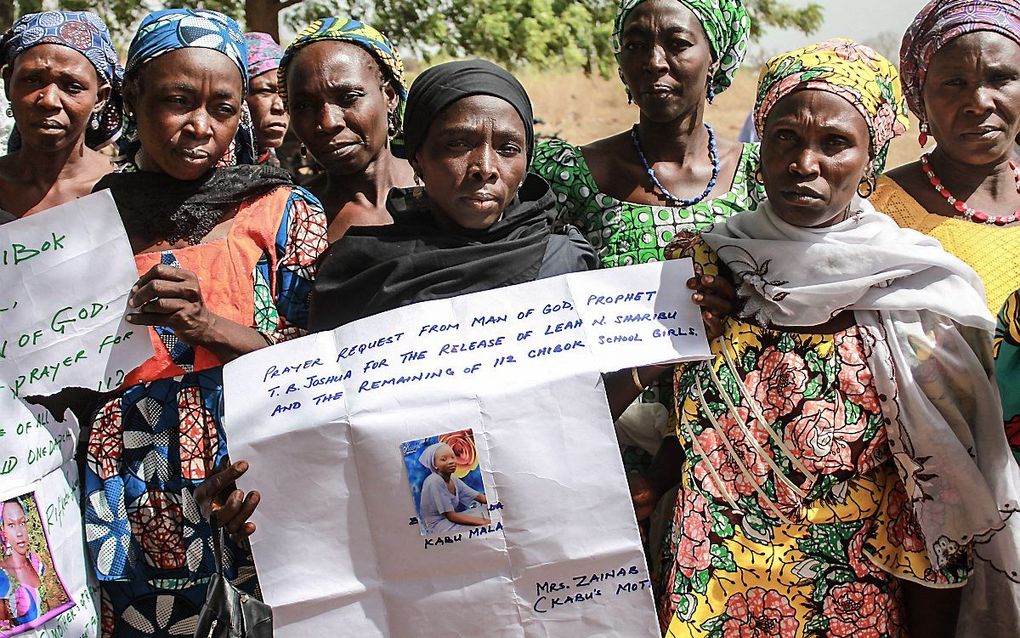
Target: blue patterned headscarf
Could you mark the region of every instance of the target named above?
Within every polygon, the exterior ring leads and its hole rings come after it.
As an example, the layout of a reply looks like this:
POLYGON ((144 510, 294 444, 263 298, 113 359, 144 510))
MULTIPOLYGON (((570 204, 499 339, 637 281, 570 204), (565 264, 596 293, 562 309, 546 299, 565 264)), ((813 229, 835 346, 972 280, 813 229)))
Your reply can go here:
MULTIPOLYGON (((247 46, 243 33, 235 20, 219 12, 203 9, 168 9, 153 12, 144 18, 130 45, 126 65, 126 74, 131 75, 147 63, 167 53, 186 48, 203 48, 220 52, 231 60, 240 72, 242 80, 242 96, 247 95, 249 80, 247 61, 247 46)), ((254 164, 258 157, 255 145, 252 121, 246 103, 241 99, 241 120, 235 141, 219 165, 254 164)))
MULTIPOLYGON (((32 47, 43 44, 56 44, 68 47, 82 54, 95 67, 100 83, 111 86, 111 93, 102 112, 98 114, 86 129, 85 142, 90 148, 97 149, 109 144, 119 136, 123 122, 122 81, 123 73, 107 27, 95 13, 80 11, 46 11, 46 12, 27 14, 18 19, 0 42, 0 55, 3 65, 10 65, 21 54, 32 47)), ((20 139, 15 130, 11 145, 13 151, 20 145, 20 139)))

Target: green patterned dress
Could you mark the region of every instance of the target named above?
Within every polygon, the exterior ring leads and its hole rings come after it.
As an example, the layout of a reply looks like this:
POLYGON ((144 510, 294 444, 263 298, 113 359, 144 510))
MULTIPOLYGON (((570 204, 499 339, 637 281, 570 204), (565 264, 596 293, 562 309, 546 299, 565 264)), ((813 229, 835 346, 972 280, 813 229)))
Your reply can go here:
POLYGON ((622 201, 600 191, 579 148, 561 140, 554 139, 541 142, 536 150, 532 170, 547 180, 556 194, 562 220, 579 228, 596 250, 603 268, 665 260, 663 250, 679 231, 697 230, 742 211, 754 209, 765 196, 764 187, 752 178, 760 163, 757 144, 745 144, 730 191, 718 197, 684 208, 648 205, 622 201))

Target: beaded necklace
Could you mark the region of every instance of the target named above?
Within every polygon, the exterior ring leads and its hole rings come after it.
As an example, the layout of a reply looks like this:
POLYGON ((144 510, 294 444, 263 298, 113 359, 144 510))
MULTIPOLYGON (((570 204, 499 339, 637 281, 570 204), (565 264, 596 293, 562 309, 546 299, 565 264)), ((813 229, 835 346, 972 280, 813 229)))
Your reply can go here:
MULTIPOLYGON (((921 156, 921 166, 930 183, 939 194, 952 206, 958 211, 957 216, 976 223, 1003 226, 1010 224, 1020 219, 1020 210, 1014 211, 1011 215, 1003 216, 997 216, 973 209, 964 201, 955 198, 936 175, 931 165, 929 155, 926 153, 921 156)), ((1009 166, 1013 171, 1017 184, 1018 192, 1020 192, 1020 172, 1014 162, 1010 161, 1009 166)))
POLYGON ((704 125, 708 133, 708 145, 710 159, 713 167, 712 176, 707 186, 700 196, 690 199, 680 198, 670 193, 659 180, 643 152, 641 147, 637 124, 632 128, 631 135, 634 146, 645 170, 655 188, 675 206, 680 207, 688 207, 701 202, 711 193, 717 182, 720 171, 720 165, 714 132, 711 126, 706 123, 704 125))

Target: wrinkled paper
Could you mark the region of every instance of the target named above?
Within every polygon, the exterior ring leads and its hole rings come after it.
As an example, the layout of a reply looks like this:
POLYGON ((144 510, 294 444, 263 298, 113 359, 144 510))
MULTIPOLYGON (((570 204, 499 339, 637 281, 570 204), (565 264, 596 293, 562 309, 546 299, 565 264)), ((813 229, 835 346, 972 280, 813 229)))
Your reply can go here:
POLYGON ((251 462, 241 487, 262 492, 252 547, 266 601, 273 606, 277 638, 343 634, 362 637, 657 637, 659 633, 647 569, 600 372, 650 364, 708 358, 709 351, 698 309, 691 302, 684 282, 693 275, 690 261, 675 261, 563 276, 481 293, 412 305, 247 355, 225 368, 225 421, 232 459, 251 462), (403 443, 471 429, 491 524, 423 537, 401 450, 403 443))

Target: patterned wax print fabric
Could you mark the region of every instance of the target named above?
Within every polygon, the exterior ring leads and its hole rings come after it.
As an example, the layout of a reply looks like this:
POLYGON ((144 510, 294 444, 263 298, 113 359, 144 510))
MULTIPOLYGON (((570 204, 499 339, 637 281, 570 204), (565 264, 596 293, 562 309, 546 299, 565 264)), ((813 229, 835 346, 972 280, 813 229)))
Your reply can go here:
MULTIPOLYGON (((172 329, 149 329, 156 355, 126 377, 124 384, 97 410, 87 436, 85 456, 85 533, 92 567, 102 590, 102 635, 120 638, 192 636, 214 566, 210 524, 202 517, 192 494, 229 452, 222 427, 222 368, 212 356, 177 339, 172 329)), ((193 271, 200 277, 206 304, 221 317, 259 330, 270 344, 304 334, 316 259, 327 247, 326 218, 317 200, 301 188, 284 187, 241 205, 227 237, 205 244, 135 256, 140 274, 159 263, 193 271)), ((228 574, 242 590, 257 594, 257 583, 250 555, 228 541, 228 574)))
MULTIPOLYGON (((85 137, 86 145, 93 149, 98 149, 114 141, 120 134, 123 122, 123 105, 122 92, 123 72, 107 26, 96 14, 84 11, 46 11, 39 13, 26 14, 16 21, 0 42, 0 55, 3 65, 9 65, 22 53, 35 46, 45 44, 56 44, 68 47, 84 55, 95 69, 101 85, 110 85, 111 93, 102 112, 97 116, 95 129, 91 124, 87 127, 85 137)), ((12 142, 12 148, 16 148, 21 142, 15 138, 12 142)))
POLYGON ((1020 289, 1008 298, 999 315, 999 321, 995 339, 996 366, 995 371, 1001 394, 1007 437, 1015 458, 1020 464, 1020 289))
POLYGON ((289 108, 287 96, 286 76, 288 67, 296 54, 304 47, 316 42, 325 41, 347 42, 362 47, 374 57, 383 73, 398 97, 398 104, 394 114, 395 120, 394 124, 397 130, 402 130, 403 115, 407 97, 407 89, 404 84, 404 64, 395 46, 387 37, 372 27, 357 20, 331 17, 315 21, 302 30, 295 39, 287 48, 279 67, 278 74, 279 91, 285 105, 289 108))
POLYGON ((249 32, 244 34, 247 47, 247 61, 249 77, 253 78, 264 73, 277 70, 283 55, 283 50, 269 34, 260 32, 249 32))
POLYGON ((771 110, 780 99, 798 90, 809 89, 831 92, 847 100, 864 118, 870 131, 873 175, 879 175, 883 172, 890 141, 907 130, 909 121, 897 70, 891 63, 871 48, 847 39, 835 39, 812 45, 774 57, 762 67, 755 106, 755 125, 759 137, 763 137, 764 125, 771 110))
MULTIPOLYGON (((877 390, 866 362, 873 345, 868 332, 855 326, 833 334, 800 334, 768 329, 733 319, 727 322, 723 337, 712 344, 713 359, 676 368, 678 435, 685 452, 681 487, 674 511, 674 527, 664 549, 660 619, 668 637, 721 638, 735 636, 898 638, 905 635, 901 579, 941 586, 961 585, 969 575, 963 565, 943 573, 933 570, 904 487, 894 467, 877 390)), ((717 257, 698 240, 670 256, 691 256, 705 274, 718 274, 717 257)))
MULTIPOLYGON (((677 0, 692 11, 702 25, 712 51, 713 59, 711 88, 714 94, 722 93, 731 85, 734 77, 746 53, 751 24, 749 16, 741 0, 677 0)), ((618 61, 622 50, 622 39, 624 26, 630 13, 645 0, 622 0, 615 19, 612 40, 613 49, 618 61)))
POLYGON ((922 8, 904 34, 900 52, 900 69, 904 91, 910 110, 922 121, 926 120, 922 94, 928 68, 935 53, 955 38, 977 31, 989 31, 998 33, 1020 43, 1020 3, 1016 0, 932 0, 922 8))

